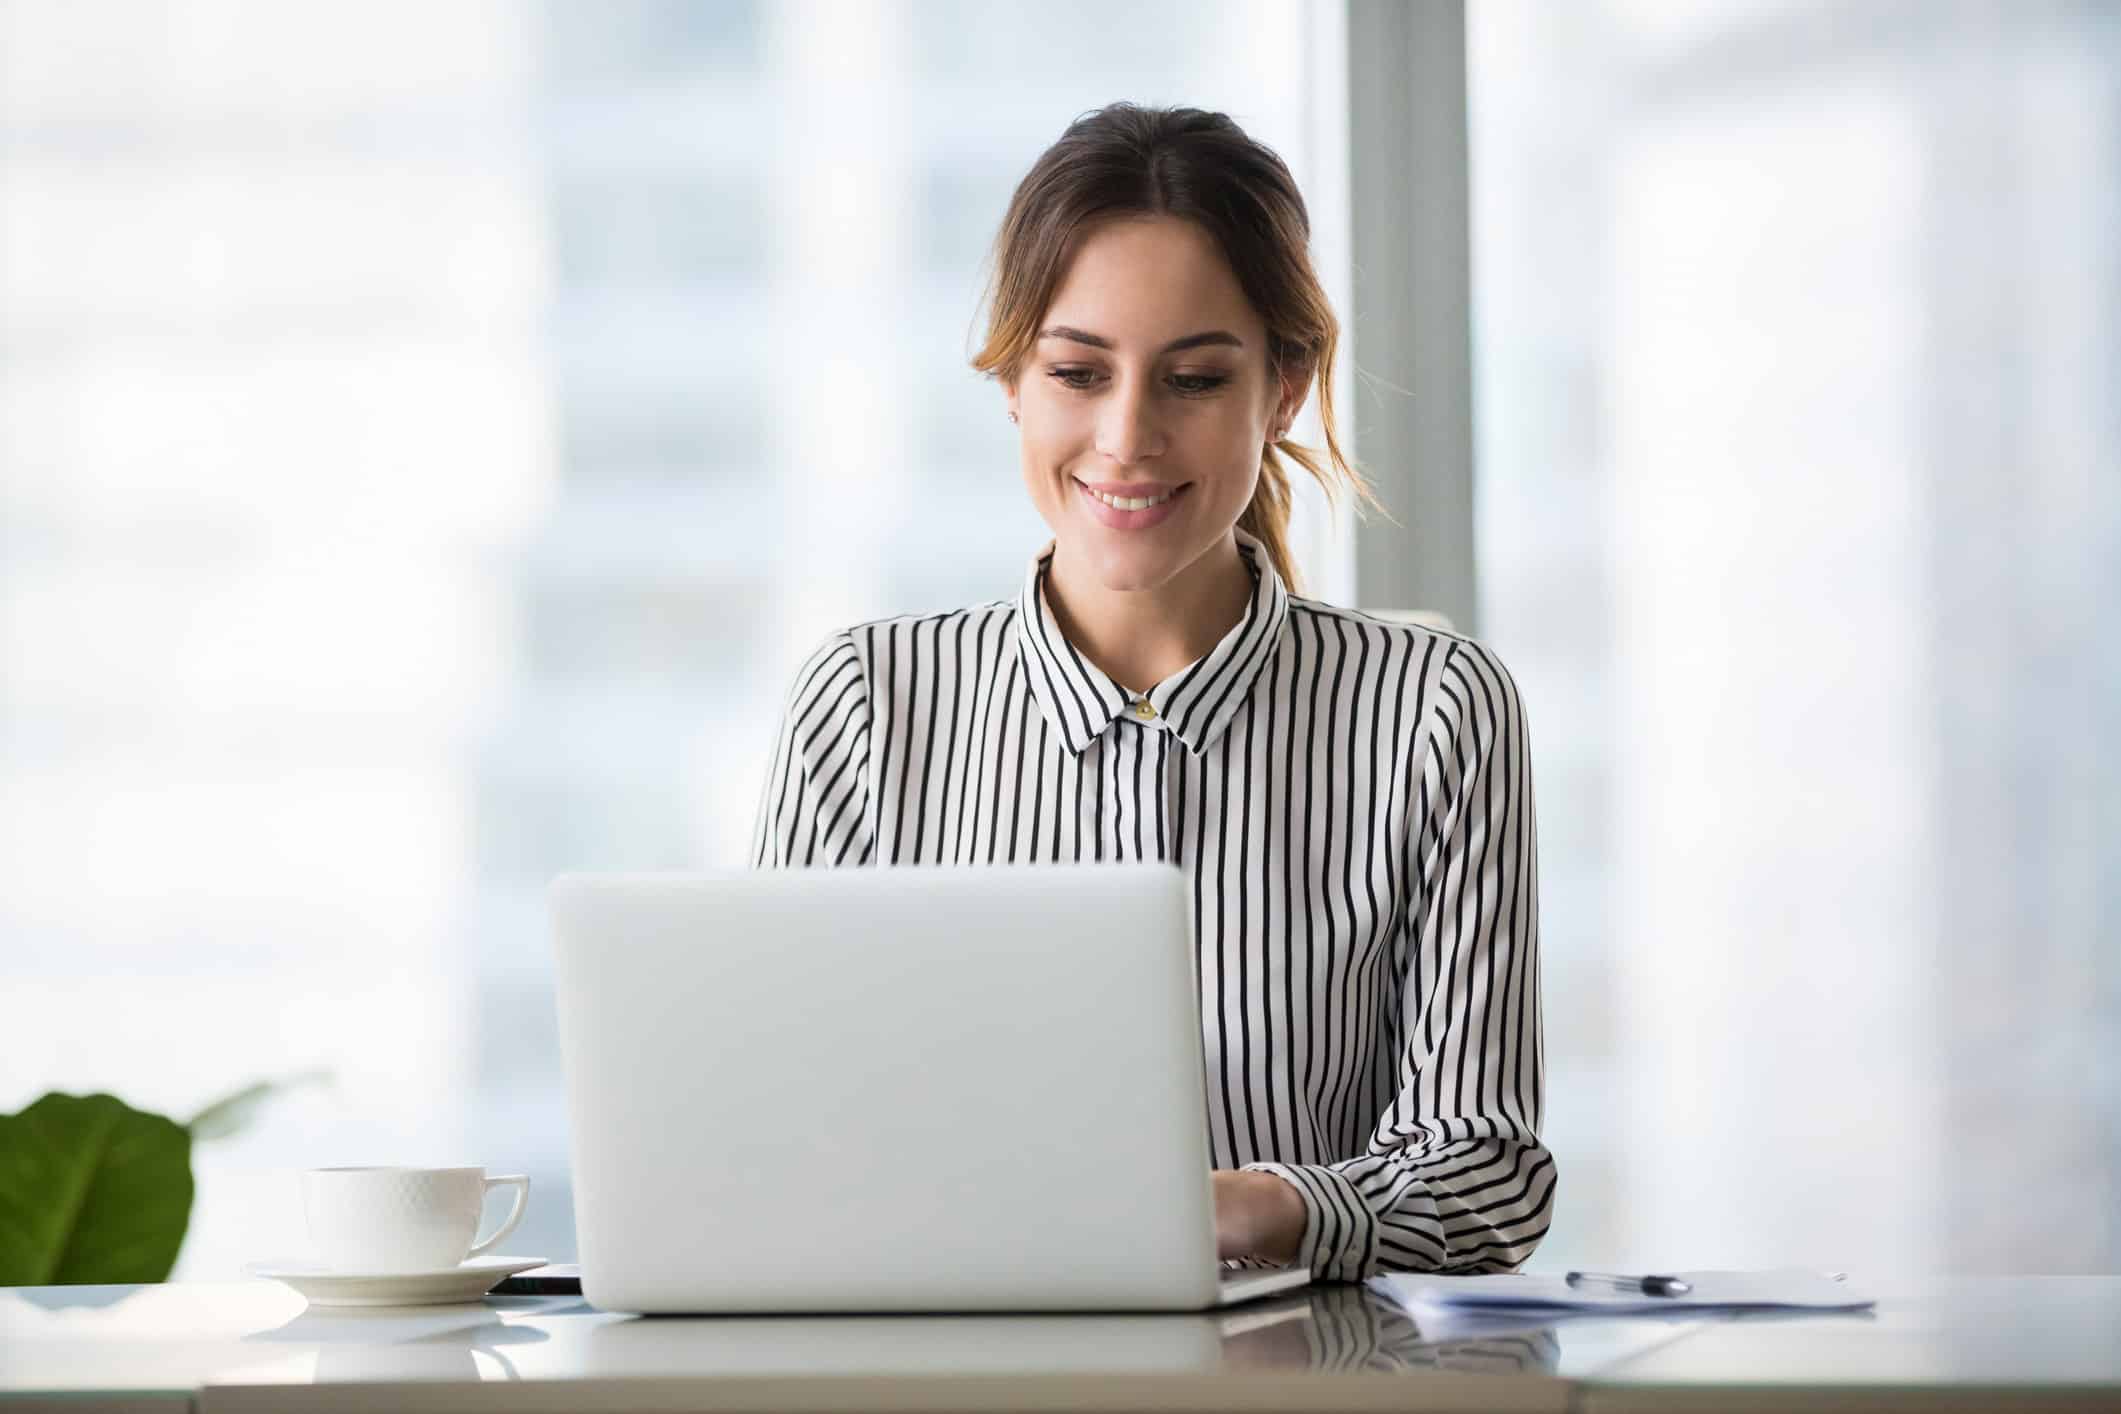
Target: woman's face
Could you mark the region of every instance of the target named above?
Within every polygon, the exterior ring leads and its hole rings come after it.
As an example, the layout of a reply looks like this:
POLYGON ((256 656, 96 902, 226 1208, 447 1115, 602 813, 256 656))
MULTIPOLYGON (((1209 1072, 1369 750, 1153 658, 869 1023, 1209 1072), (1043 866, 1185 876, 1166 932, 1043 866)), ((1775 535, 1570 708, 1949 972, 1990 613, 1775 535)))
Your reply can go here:
POLYGON ((1008 401, 1019 415, 1024 476, 1034 503, 1070 558, 1112 590, 1148 590, 1170 581, 1228 535, 1252 498, 1266 440, 1301 404, 1268 378, 1264 327, 1210 236, 1190 222, 1158 217, 1111 221, 1084 239, 1042 322, 1040 336, 1008 401))

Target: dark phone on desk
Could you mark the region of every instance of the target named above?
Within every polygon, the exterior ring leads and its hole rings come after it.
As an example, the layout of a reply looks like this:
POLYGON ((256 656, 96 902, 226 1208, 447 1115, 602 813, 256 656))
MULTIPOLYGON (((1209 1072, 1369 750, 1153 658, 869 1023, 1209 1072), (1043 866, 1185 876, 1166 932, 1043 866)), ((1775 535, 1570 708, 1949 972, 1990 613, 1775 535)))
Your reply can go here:
POLYGON ((550 1264, 506 1277, 493 1288, 491 1294, 531 1296, 558 1295, 581 1295, 581 1287, 578 1264, 550 1264))

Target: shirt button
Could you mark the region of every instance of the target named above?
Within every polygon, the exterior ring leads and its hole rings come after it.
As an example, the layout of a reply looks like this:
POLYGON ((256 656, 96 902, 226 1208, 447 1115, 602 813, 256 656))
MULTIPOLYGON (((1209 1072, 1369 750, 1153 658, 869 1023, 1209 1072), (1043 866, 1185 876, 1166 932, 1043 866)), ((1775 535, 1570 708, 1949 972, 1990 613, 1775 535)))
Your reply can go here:
POLYGON ((1156 708, 1146 699, 1140 699, 1134 705, 1134 710, 1137 717, 1142 720, 1147 721, 1156 717, 1156 708))

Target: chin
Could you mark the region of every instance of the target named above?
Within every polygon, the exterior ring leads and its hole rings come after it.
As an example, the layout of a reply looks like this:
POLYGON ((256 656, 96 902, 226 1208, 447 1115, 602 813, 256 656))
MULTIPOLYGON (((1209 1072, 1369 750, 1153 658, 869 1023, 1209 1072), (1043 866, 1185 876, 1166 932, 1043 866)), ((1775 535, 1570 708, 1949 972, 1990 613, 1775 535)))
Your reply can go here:
POLYGON ((1140 546, 1129 547, 1098 543, 1095 538, 1086 548, 1085 564, 1093 571, 1104 588, 1114 592, 1135 592, 1155 589, 1167 583, 1198 556, 1173 546, 1157 547, 1140 546))
POLYGON ((1153 573, 1137 569, 1131 566, 1122 567, 1100 566, 1098 576, 1103 588, 1113 592, 1138 592, 1152 590, 1163 584, 1171 577, 1169 573, 1153 573))

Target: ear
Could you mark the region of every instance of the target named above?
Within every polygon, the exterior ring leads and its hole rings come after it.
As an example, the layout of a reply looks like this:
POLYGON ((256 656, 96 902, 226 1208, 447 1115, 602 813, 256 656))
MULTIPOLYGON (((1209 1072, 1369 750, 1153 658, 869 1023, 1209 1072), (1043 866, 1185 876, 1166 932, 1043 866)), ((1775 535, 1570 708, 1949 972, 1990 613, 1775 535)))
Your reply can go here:
POLYGON ((1307 361, 1300 365, 1293 365, 1283 369, 1280 375, 1280 394, 1277 404, 1274 425, 1285 429, 1291 426, 1307 400, 1313 378, 1313 365, 1307 361))
POLYGON ((1003 381, 1001 385, 1003 393, 1006 413, 1012 421, 1016 420, 1019 412, 1018 403, 1018 384, 1012 381, 1003 381))

